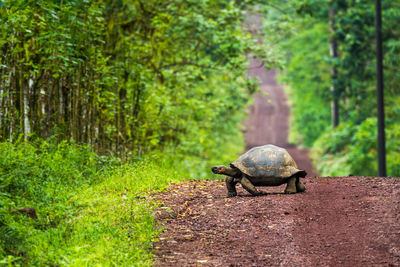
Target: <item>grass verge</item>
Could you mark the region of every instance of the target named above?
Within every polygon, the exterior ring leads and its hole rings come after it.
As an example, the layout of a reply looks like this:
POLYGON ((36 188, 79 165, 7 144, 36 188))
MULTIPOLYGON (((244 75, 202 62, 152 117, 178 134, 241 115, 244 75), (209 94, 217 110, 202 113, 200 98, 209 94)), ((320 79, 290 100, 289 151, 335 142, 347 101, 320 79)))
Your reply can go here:
POLYGON ((152 209, 156 204, 145 199, 148 194, 162 190, 171 182, 180 177, 175 171, 159 164, 145 160, 131 164, 121 164, 115 159, 102 158, 91 152, 87 147, 65 143, 58 145, 51 145, 45 142, 35 144, 21 143, 16 145, 5 143, 0 143, 0 265, 51 266, 150 266, 152 261, 150 249, 159 230, 155 227, 152 209), (28 217, 20 210, 27 207, 34 208, 37 218, 28 217))

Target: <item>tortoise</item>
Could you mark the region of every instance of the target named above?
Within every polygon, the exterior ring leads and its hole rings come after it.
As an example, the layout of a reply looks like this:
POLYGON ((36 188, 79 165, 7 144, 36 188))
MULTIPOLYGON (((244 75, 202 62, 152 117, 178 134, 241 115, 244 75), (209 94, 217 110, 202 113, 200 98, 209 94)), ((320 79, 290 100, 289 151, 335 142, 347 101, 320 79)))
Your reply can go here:
POLYGON ((307 173, 303 170, 298 169, 297 165, 288 152, 283 148, 271 144, 267 145, 255 147, 239 157, 236 161, 230 163, 230 168, 222 165, 212 167, 211 169, 213 173, 227 176, 225 181, 228 193, 228 197, 233 197, 237 195, 235 184, 240 183, 243 188, 253 195, 259 195, 263 194, 254 187, 257 186, 277 186, 287 183, 285 193, 294 193, 305 192, 305 185, 299 181, 299 177, 305 177, 307 173))

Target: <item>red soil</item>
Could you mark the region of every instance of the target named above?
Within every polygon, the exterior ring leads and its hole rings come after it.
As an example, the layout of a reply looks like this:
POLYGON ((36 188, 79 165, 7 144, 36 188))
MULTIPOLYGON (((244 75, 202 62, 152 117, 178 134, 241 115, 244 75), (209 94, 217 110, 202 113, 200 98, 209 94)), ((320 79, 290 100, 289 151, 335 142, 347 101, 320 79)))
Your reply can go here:
POLYGON ((270 143, 286 148, 296 161, 300 169, 305 169, 308 173, 307 178, 302 179, 307 189, 305 193, 288 195, 282 194, 284 187, 258 188, 269 194, 257 197, 253 197, 238 185, 238 197, 226 198, 226 190, 223 180, 191 181, 171 185, 167 191, 152 197, 164 205, 155 211, 157 219, 164 228, 158 242, 154 244, 155 266, 400 266, 400 178, 358 177, 314 177, 316 173, 305 149, 299 149, 287 143, 289 124, 289 109, 287 98, 281 87, 276 84, 274 71, 266 72, 257 59, 252 59, 248 74, 260 77, 260 92, 255 96, 255 100, 249 111, 249 116, 245 123, 247 148, 270 143))
POLYGON ((287 195, 278 193, 283 191, 284 187, 266 188, 270 194, 254 198, 242 189, 238 188, 239 197, 225 198, 226 192, 223 181, 189 181, 185 183, 171 185, 169 190, 154 197, 165 204, 156 211, 157 218, 165 228, 159 242, 155 244, 156 266, 400 266, 400 178, 349 177, 335 178, 307 178, 303 180, 307 188, 306 193, 287 195))

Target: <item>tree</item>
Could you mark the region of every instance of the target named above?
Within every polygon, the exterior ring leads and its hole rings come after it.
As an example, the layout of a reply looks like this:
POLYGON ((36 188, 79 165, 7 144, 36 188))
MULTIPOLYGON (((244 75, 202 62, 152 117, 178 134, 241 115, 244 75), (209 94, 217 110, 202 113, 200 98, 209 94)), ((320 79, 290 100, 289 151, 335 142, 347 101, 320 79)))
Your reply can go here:
POLYGON ((330 2, 329 18, 330 34, 330 56, 333 63, 331 69, 331 75, 332 83, 331 81, 332 100, 331 105, 332 123, 333 127, 337 127, 339 123, 339 101, 338 74, 337 63, 338 51, 338 47, 337 41, 335 36, 336 30, 335 24, 336 8, 334 3, 330 2))
POLYGON ((218 144, 231 136, 237 136, 235 129, 254 86, 246 77, 247 62, 246 53, 254 53, 265 59, 267 53, 242 27, 246 12, 246 8, 258 1, 191 1, 175 0, 171 1, 141 0, 117 1, 86 1, 82 0, 64 1, 37 1, 7 0, 2 2, 0 29, 2 36, 0 47, 2 51, 1 67, 0 102, 2 109, 0 116, 0 140, 14 140, 21 134, 26 138, 57 136, 58 141, 66 139, 89 144, 102 154, 111 154, 126 158, 147 153, 151 151, 167 149, 197 150, 199 155, 208 155, 215 152, 218 144), (199 134, 204 143, 198 142, 199 134))

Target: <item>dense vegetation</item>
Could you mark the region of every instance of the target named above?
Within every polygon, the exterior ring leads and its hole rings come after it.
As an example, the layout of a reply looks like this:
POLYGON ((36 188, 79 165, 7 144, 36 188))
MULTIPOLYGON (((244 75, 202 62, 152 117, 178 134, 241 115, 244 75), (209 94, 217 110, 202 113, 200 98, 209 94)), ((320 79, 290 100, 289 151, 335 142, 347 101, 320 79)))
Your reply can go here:
POLYGON ((93 0, 45 0, 41 1, 1 0, 0 6, 0 264, 14 264, 46 266, 75 265, 150 265, 151 259, 150 248, 158 230, 153 221, 151 209, 156 204, 148 201, 145 195, 163 188, 171 181, 192 177, 204 177, 210 163, 223 161, 244 149, 239 123, 244 118, 249 96, 255 89, 254 82, 246 78, 247 54, 254 54, 264 59, 268 51, 261 49, 256 38, 242 27, 247 9, 258 1, 211 0, 207 1, 187 0, 160 1, 156 0, 93 0))
POLYGON ((179 179, 180 175, 158 161, 143 161, 132 164, 123 164, 117 159, 100 156, 90 151, 90 147, 66 142, 57 145, 42 141, 32 142, 0 143, 0 265, 13 264, 22 264, 28 266, 83 266, 100 264, 104 266, 132 266, 133 262, 140 266, 150 265, 151 261, 150 248, 159 228, 155 227, 151 209, 155 204, 143 197, 150 193, 165 188, 169 182, 179 179), (24 208, 35 208, 35 214, 24 212, 24 208))
POLYGON ((238 139, 237 124, 243 116, 243 108, 248 100, 248 93, 255 89, 246 77, 246 53, 256 53, 263 58, 266 53, 258 47, 254 38, 241 27, 245 13, 245 7, 250 1, 182 1, 138 1, 86 1, 82 0, 66 1, 42 1, 4 0, 1 5, 0 41, 1 59, 0 105, 0 140, 14 140, 21 134, 28 138, 57 136, 58 141, 67 139, 90 144, 98 153, 126 158, 143 155, 151 151, 169 149, 178 155, 189 154, 204 158, 221 152, 214 150, 231 137, 238 139))
MULTIPOLYGON (((288 84, 292 108, 292 141, 312 148, 319 171, 324 175, 356 174, 373 176, 376 172, 375 49, 373 4, 366 0, 340 0, 336 1, 304 0, 270 1, 268 6, 260 0, 173 0, 169 1, 147 0, 38 0, 1 0, 0 6, 0 264, 17 264, 29 266, 97 265, 151 265, 150 247, 159 229, 154 224, 151 210, 156 204, 145 198, 148 194, 165 188, 169 182, 191 177, 203 177, 211 162, 226 162, 244 148, 239 125, 246 113, 245 107, 256 88, 246 75, 247 55, 257 55, 270 65, 282 61, 283 81, 288 84), (246 13, 254 5, 258 5, 258 10, 267 12, 265 44, 258 43, 259 36, 243 28, 246 13), (330 104, 338 100, 340 124, 335 129, 332 125, 330 104), (338 57, 329 57, 329 46, 334 38, 338 46, 338 57), (330 12, 334 7, 334 27, 329 31, 330 12), (334 67, 338 75, 331 74, 334 67)), ((397 26, 400 22, 400 5, 393 1, 384 3, 385 82, 388 161, 388 175, 400 175, 400 145, 399 72, 400 32, 397 26)))
MULTIPOLYGON (((289 85, 288 90, 292 111, 291 141, 312 148, 315 164, 321 175, 377 175, 377 149, 376 108, 375 11, 374 2, 365 0, 311 1, 288 1, 286 10, 269 9, 265 25, 269 42, 275 44, 275 51, 282 54, 282 60, 286 61, 281 75, 282 81, 289 85), (339 126, 335 128, 332 119, 333 113, 330 105, 336 100, 339 106, 338 113, 339 126), (336 41, 337 57, 331 56, 332 41, 336 41), (334 68, 337 75, 331 75, 334 68)), ((400 78, 398 70, 400 66, 400 32, 397 26, 400 22, 400 3, 396 1, 383 1, 383 25, 384 71, 387 154, 387 170, 389 176, 400 176, 400 108, 400 78)))

